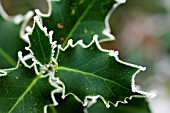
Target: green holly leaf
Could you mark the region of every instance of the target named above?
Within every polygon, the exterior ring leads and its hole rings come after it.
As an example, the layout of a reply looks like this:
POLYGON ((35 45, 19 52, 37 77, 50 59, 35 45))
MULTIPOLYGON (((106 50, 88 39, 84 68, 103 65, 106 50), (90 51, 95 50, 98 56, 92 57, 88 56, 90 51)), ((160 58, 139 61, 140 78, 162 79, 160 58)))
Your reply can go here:
POLYGON ((113 11, 121 2, 125 2, 125 0, 106 0, 108 1, 100 0, 49 0, 49 10, 48 14, 43 14, 38 10, 36 10, 37 14, 37 15, 41 16, 42 24, 51 30, 55 31, 54 32, 54 38, 58 43, 62 43, 64 47, 67 43, 68 39, 74 39, 74 41, 79 41, 77 40, 83 39, 86 44, 90 43, 91 39, 92 38, 88 38, 91 37, 95 34, 100 34, 100 39, 108 39, 109 36, 111 39, 115 39, 114 38, 110 33, 110 27, 108 21, 110 16, 113 11))
POLYGON ((73 94, 77 96, 81 101, 85 102, 84 100, 88 98, 93 98, 90 96, 100 96, 100 97, 108 107, 110 102, 116 105, 117 105, 119 100, 120 101, 125 102, 125 99, 131 97, 135 95, 137 96, 146 95, 144 94, 146 93, 137 91, 134 84, 134 77, 139 71, 144 70, 144 68, 123 62, 118 59, 118 53, 114 51, 111 51, 103 50, 100 46, 98 42, 97 36, 95 34, 93 41, 87 46, 82 43, 82 41, 79 41, 75 44, 74 45, 71 39, 63 50, 60 45, 58 46, 59 50, 57 61, 58 63, 58 69, 55 74, 55 76, 59 78, 63 83, 64 90, 63 95, 64 96, 69 94, 73 94))
POLYGON ((6 76, 1 76, 0 79, 0 112, 3 113, 34 113, 43 113, 44 109, 44 105, 45 106, 49 104, 52 104, 51 93, 51 91, 55 88, 50 85, 48 77, 44 77, 35 74, 34 69, 30 69, 25 67, 23 64, 19 63, 18 62, 18 66, 14 69, 3 70, 5 74, 6 73, 7 73, 6 76))
POLYGON ((128 103, 126 104, 118 104, 120 105, 116 107, 112 105, 111 104, 110 108, 106 108, 102 101, 100 100, 98 101, 89 108, 88 107, 88 111, 87 109, 88 113, 151 113, 151 111, 150 111, 148 103, 145 98, 133 98, 132 100, 128 100, 128 103))
POLYGON ((84 106, 73 97, 75 96, 70 95, 68 96, 64 99, 61 98, 61 94, 55 94, 56 101, 58 102, 58 105, 54 107, 55 106, 50 106, 48 109, 48 113, 69 113, 67 112, 72 113, 84 113, 84 106))
POLYGON ((34 23, 31 33, 29 33, 27 34, 29 39, 30 45, 29 43, 29 48, 25 48, 28 50, 30 50, 30 51, 35 58, 39 63, 43 65, 48 64, 52 61, 52 48, 53 50, 52 45, 52 32, 47 33, 47 29, 44 27, 42 27, 41 23, 39 21, 37 15, 36 17, 35 15, 34 20, 35 18, 34 23))
POLYGON ((23 50, 26 44, 20 37, 24 36, 23 35, 24 29, 20 29, 22 28, 26 25, 25 24, 29 19, 32 15, 31 11, 24 16, 20 15, 12 17, 9 17, 5 12, 0 3, 0 60, 0 68, 8 68, 15 67, 17 63, 18 59, 17 54, 19 50, 23 50))

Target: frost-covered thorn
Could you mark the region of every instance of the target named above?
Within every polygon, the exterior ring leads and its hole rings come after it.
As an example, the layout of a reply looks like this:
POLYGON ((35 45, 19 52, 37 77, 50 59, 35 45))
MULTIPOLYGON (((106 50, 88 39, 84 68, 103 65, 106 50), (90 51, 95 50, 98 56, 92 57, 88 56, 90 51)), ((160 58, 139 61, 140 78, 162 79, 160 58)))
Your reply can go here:
POLYGON ((26 26, 25 30, 26 30, 27 33, 31 33, 32 32, 32 28, 30 26, 26 26))
POLYGON ((65 99, 66 96, 62 95, 62 99, 65 99))
POLYGON ((25 50, 29 50, 29 47, 25 47, 25 50))

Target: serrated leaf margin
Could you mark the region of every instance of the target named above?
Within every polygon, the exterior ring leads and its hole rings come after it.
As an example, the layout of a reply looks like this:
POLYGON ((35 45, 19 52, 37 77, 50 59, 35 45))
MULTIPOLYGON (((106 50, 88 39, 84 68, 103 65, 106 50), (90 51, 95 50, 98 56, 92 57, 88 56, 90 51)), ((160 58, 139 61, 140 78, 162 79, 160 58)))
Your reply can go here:
MULTIPOLYGON (((54 87, 55 88, 57 89, 52 90, 51 93, 51 98, 53 103, 48 105, 45 105, 44 108, 44 113, 49 113, 47 111, 47 107, 50 106, 57 106, 58 104, 57 100, 56 100, 54 95, 57 93, 61 93, 62 89, 56 84, 53 82, 51 78, 52 78, 53 75, 54 77, 54 72, 50 74, 48 80, 50 85, 54 87)), ((0 69, 0 80, 1 78, 1 77, 6 76, 7 76, 8 72, 15 70, 19 67, 20 63, 21 62, 25 67, 25 63, 24 65, 22 61, 23 59, 20 57, 17 58, 19 58, 17 63, 16 67, 7 69, 0 69)), ((35 76, 40 76, 42 78, 48 77, 46 76, 37 75, 35 76)), ((19 56, 19 52, 18 55, 19 56)))
MULTIPOLYGON (((118 3, 115 3, 106 16, 104 21, 105 25, 105 27, 103 31, 101 32, 108 37, 108 38, 100 40, 99 42, 102 42, 100 43, 105 42, 115 40, 115 37, 112 33, 111 35, 111 30, 110 26, 109 21, 111 15, 115 10, 118 6, 126 2, 126 0, 114 0, 118 3)), ((41 17, 49 17, 50 16, 52 11, 52 7, 51 2, 55 1, 58 2, 62 0, 47 0, 48 6, 49 8, 48 13, 45 14, 43 13, 38 9, 35 10, 35 12, 39 17, 42 24, 42 20, 41 17)))
POLYGON ((115 0, 117 3, 113 5, 113 6, 108 13, 105 18, 105 22, 104 20, 105 24, 105 29, 101 32, 108 37, 110 37, 105 39, 99 40, 100 43, 114 40, 116 39, 114 35, 112 34, 111 33, 111 28, 109 22, 109 20, 112 14, 117 8, 118 6, 124 3, 126 3, 126 0, 115 0))
MULTIPOLYGON (((53 57, 54 57, 55 50, 53 50, 57 47, 56 43, 58 42, 54 41, 53 43, 52 39, 53 31, 49 31, 49 33, 47 32, 47 28, 42 25, 38 16, 34 16, 34 23, 31 29, 28 30, 30 31, 26 31, 28 32, 24 35, 24 39, 28 39, 30 38, 28 38, 29 36, 30 35, 31 35, 34 29, 36 22, 37 24, 41 31, 42 30, 45 34, 47 36, 48 36, 50 43, 52 46, 51 61, 52 61, 57 64, 54 59, 53 57)), ((31 49, 30 50, 31 42, 30 44, 29 39, 28 41, 29 45, 29 46, 24 48, 29 51, 31 51, 29 52, 33 55, 28 55, 29 58, 28 59, 31 58, 32 58, 32 59, 34 63, 30 66, 27 65, 25 61, 26 60, 27 60, 27 58, 25 59, 23 58, 21 58, 21 60, 25 65, 26 67, 30 68, 36 65, 37 64, 39 64, 41 66, 43 65, 35 58, 33 53, 31 49)), ((19 52, 19 57, 23 57, 22 56, 22 52, 19 52)), ((35 71, 37 72, 37 68, 35 71)))
MULTIPOLYGON (((62 45, 59 44, 58 47, 58 52, 56 58, 57 59, 59 55, 60 50, 63 51, 64 51, 68 48, 71 47, 73 48, 78 45, 82 46, 83 48, 87 48, 91 46, 94 42, 95 43, 100 51, 108 53, 109 56, 111 56, 116 59, 116 61, 122 64, 130 66, 135 68, 139 68, 139 70, 133 75, 132 80, 131 86, 132 90, 132 92, 135 92, 140 94, 144 96, 138 96, 141 97, 148 97, 153 98, 157 95, 150 93, 149 93, 139 90, 135 87, 135 77, 140 71, 144 71, 146 68, 144 67, 129 63, 121 61, 118 57, 118 51, 108 50, 102 48, 99 43, 98 39, 98 35, 97 34, 93 36, 93 39, 89 45, 85 45, 82 40, 77 41, 74 45, 72 39, 68 40, 68 41, 67 45, 63 48, 62 49, 62 45)), ((91 99, 93 101, 97 99, 98 98, 102 99, 102 100, 105 104, 108 109, 110 106, 109 102, 110 103, 113 104, 115 107, 118 106, 119 103, 127 103, 127 99, 131 99, 133 97, 138 97, 134 95, 135 96, 126 97, 124 101, 117 101, 116 104, 113 103, 109 101, 107 102, 102 96, 98 95, 94 96, 90 95, 86 96, 83 102, 74 94, 72 93, 65 94, 65 84, 61 81, 59 80, 59 84, 61 84, 63 88, 62 97, 63 98, 67 97, 66 96, 71 94, 72 95, 85 106, 89 103, 88 99, 91 99)), ((58 77, 56 78, 60 79, 58 77)))

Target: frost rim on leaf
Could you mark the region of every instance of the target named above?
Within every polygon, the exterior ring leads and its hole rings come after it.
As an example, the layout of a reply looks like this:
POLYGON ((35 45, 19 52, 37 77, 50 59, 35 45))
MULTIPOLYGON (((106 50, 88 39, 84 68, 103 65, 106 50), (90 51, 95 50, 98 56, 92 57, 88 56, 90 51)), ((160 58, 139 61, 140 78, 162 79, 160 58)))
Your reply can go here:
MULTIPOLYGON (((53 50, 57 47, 56 42, 55 40, 53 43, 52 39, 53 31, 49 31, 49 32, 48 34, 47 29, 45 26, 44 28, 40 21, 38 16, 34 16, 34 22, 33 26, 28 33, 26 33, 24 37, 26 39, 30 39, 28 38, 30 34, 31 35, 35 26, 36 23, 40 29, 41 30, 45 33, 45 37, 46 35, 49 39, 51 46, 52 44, 51 62, 50 63, 53 61, 55 63, 53 56, 54 58, 54 54, 55 50, 53 50)), ((37 60, 36 59, 34 56, 34 55, 31 49, 30 48, 31 45, 29 41, 28 40, 29 46, 30 47, 25 47, 26 50, 30 51, 30 52, 32 55, 32 60, 33 60, 35 64, 34 67, 37 63, 38 64, 41 66, 43 65, 37 60)), ((33 66, 26 66, 30 68, 31 67, 33 66)), ((23 55, 19 55, 20 57, 23 55)), ((26 60, 22 60, 23 62, 26 60)))
MULTIPOLYGON (((51 98, 53 103, 49 105, 45 105, 43 109, 44 109, 44 113, 47 113, 47 107, 50 106, 54 106, 58 105, 58 102, 56 100, 54 95, 57 93, 61 93, 62 89, 61 91, 61 88, 56 85, 53 85, 51 81, 51 75, 52 77, 54 73, 51 73, 50 77, 48 78, 49 82, 49 84, 55 88, 57 89, 51 91, 51 98)), ((25 63, 24 65, 22 61, 23 59, 20 57, 17 58, 19 58, 17 64, 15 68, 6 69, 2 69, 2 71, 0 68, 0 78, 4 76, 7 76, 8 73, 17 69, 20 65, 21 62, 25 67, 25 63)), ((43 76, 37 75, 35 76, 40 76, 40 78, 44 78, 47 76, 43 76)), ((17 55, 19 56, 19 54, 17 55)))
MULTIPOLYGON (((62 45, 58 45, 58 51, 56 59, 57 59, 59 54, 60 50, 63 51, 65 51, 67 48, 72 47, 72 48, 78 45, 82 46, 83 48, 87 48, 91 46, 94 42, 96 44, 99 50, 103 52, 107 52, 109 55, 110 56, 114 57, 116 60, 118 62, 122 64, 137 68, 138 68, 138 71, 133 75, 131 84, 132 92, 135 92, 141 94, 141 96, 137 96, 140 97, 147 97, 154 98, 155 96, 155 94, 149 93, 142 91, 138 90, 135 86, 135 77, 140 71, 144 71, 146 68, 144 67, 129 63, 124 62, 119 59, 118 56, 118 51, 108 50, 101 48, 101 47, 98 40, 98 35, 94 35, 93 38, 93 39, 89 45, 85 45, 82 40, 77 41, 74 45, 72 39, 68 40, 68 41, 67 45, 63 48, 62 49, 62 45)), ((113 103, 109 101, 107 102, 102 96, 98 95, 95 96, 89 95, 85 97, 84 102, 81 101, 75 94, 71 93, 65 94, 65 87, 64 82, 63 84, 60 80, 60 82, 63 87, 62 99, 63 98, 64 98, 68 95, 74 95, 76 99, 81 102, 85 107, 89 101, 87 100, 89 99, 94 100, 98 98, 103 99, 101 100, 105 103, 106 107, 110 107, 110 104, 108 103, 112 103, 115 107, 116 105, 117 107, 119 102, 122 103, 127 103, 127 99, 132 99, 132 97, 137 97, 136 95, 130 96, 131 97, 126 97, 124 101, 117 101, 116 103, 113 103)), ((57 78, 59 79, 58 76, 57 78)))
POLYGON ((112 33, 111 35, 111 30, 109 22, 109 20, 112 14, 117 8, 118 6, 126 2, 126 0, 116 0, 117 2, 117 3, 113 5, 113 6, 108 13, 105 18, 105 28, 102 33, 111 39, 106 39, 108 38, 100 40, 99 42, 104 42, 111 41, 116 39, 112 33))
MULTIPOLYGON (((104 21, 105 25, 105 27, 102 32, 102 33, 108 37, 108 38, 100 40, 99 42, 105 42, 115 40, 115 37, 112 33, 111 35, 111 30, 110 26, 109 21, 111 15, 115 10, 118 6, 126 2, 126 0, 114 0, 118 3, 115 3, 106 16, 104 21)), ((53 1, 58 2, 62 0, 47 0, 49 11, 48 9, 48 13, 44 14, 38 9, 35 10, 36 13, 39 17, 41 22, 42 22, 41 17, 49 17, 50 16, 52 11, 52 7, 51 2, 55 2, 53 1)))

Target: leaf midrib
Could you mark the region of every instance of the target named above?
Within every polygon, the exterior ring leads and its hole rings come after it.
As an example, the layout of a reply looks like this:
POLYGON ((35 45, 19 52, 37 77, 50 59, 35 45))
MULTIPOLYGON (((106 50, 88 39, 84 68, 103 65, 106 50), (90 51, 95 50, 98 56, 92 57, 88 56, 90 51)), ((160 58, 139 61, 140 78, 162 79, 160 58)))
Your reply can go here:
POLYGON ((38 35, 38 39, 42 53, 46 63, 47 61, 47 60, 44 53, 44 48, 43 50, 42 44, 40 40, 40 32, 39 34, 38 29, 36 29, 38 35))
POLYGON ((11 113, 19 103, 24 97, 31 89, 36 83, 40 78, 37 74, 36 78, 33 79, 33 80, 23 93, 17 100, 13 106, 11 108, 8 113, 11 113))
POLYGON ((86 15, 90 9, 93 5, 95 1, 96 0, 92 0, 91 2, 82 14, 78 20, 70 31, 68 35, 66 36, 65 40, 62 45, 64 47, 67 43, 68 40, 72 35, 80 23, 86 15))
POLYGON ((114 84, 119 86, 127 90, 131 90, 127 88, 116 82, 112 80, 110 80, 106 78, 104 78, 100 76, 93 73, 91 73, 80 70, 68 67, 60 66, 59 65, 58 70, 72 71, 70 72, 73 72, 80 73, 86 76, 87 75, 93 76, 103 80, 106 81, 108 81, 114 83, 114 84))

